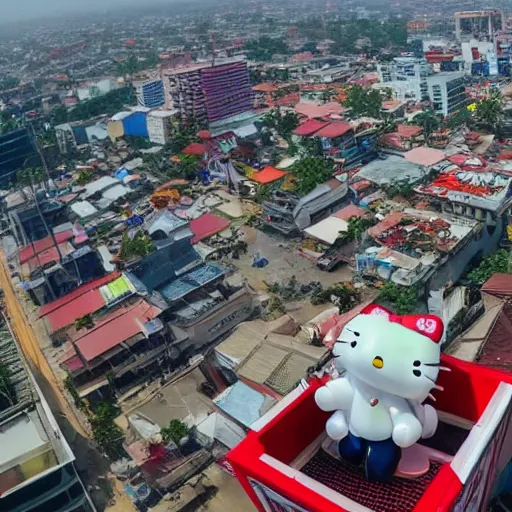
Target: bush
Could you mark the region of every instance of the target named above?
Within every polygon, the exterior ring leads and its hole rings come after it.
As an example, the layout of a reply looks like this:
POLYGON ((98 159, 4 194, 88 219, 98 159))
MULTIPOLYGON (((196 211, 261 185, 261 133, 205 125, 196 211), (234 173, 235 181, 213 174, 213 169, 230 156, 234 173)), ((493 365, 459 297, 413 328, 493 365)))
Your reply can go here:
POLYGON ((469 281, 474 284, 480 286, 486 282, 493 274, 500 273, 504 273, 506 274, 511 273, 509 267, 509 252, 503 249, 493 254, 484 257, 479 266, 472 270, 467 276, 469 281))
POLYGON ((398 315, 403 315, 412 313, 415 309, 417 302, 417 289, 414 287, 402 287, 388 280, 381 289, 379 297, 379 301, 387 301, 392 304, 398 315))
POLYGON ((122 445, 124 437, 123 433, 119 427, 114 423, 115 418, 119 415, 119 408, 113 404, 107 403, 102 403, 95 409, 94 414, 90 420, 94 440, 97 444, 100 450, 112 460, 115 461, 122 457, 123 453, 122 445))
POLYGON ((187 425, 180 420, 174 419, 170 421, 168 426, 161 429, 161 433, 164 443, 168 443, 172 440, 177 446, 181 440, 189 434, 189 429, 187 425))

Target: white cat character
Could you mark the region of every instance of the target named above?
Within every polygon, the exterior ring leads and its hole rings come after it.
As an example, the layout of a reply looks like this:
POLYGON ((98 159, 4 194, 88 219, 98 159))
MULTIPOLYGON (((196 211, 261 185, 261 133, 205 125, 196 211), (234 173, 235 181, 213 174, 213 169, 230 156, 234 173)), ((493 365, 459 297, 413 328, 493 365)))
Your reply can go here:
POLYGON ((365 309, 345 326, 333 347, 336 368, 345 375, 328 383, 316 391, 315 398, 317 405, 324 411, 335 411, 326 423, 326 430, 330 438, 339 441, 339 453, 342 458, 355 465, 363 464, 368 481, 386 481, 393 475, 400 460, 402 448, 410 447, 420 439, 432 436, 435 432, 438 422, 436 410, 429 405, 421 405, 435 385, 440 365, 440 340, 444 329, 441 319, 432 315, 415 315, 395 316, 380 306, 372 305, 365 309))

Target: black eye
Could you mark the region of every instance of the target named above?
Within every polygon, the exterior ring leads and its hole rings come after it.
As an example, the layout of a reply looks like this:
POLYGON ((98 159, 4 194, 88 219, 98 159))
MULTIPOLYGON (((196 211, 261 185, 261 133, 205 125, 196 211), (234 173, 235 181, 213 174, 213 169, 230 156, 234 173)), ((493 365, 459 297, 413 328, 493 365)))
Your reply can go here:
POLYGON ((421 363, 419 360, 417 360, 413 362, 413 366, 418 367, 422 364, 421 363))
POLYGON ((360 335, 360 333, 358 332, 353 331, 353 334, 357 337, 361 336, 360 335))
POLYGON ((421 372, 418 370, 413 370, 413 374, 418 377, 422 376, 421 375, 421 372))
POLYGON ((354 348, 356 347, 357 343, 358 342, 354 341, 352 342, 351 343, 351 347, 354 348))

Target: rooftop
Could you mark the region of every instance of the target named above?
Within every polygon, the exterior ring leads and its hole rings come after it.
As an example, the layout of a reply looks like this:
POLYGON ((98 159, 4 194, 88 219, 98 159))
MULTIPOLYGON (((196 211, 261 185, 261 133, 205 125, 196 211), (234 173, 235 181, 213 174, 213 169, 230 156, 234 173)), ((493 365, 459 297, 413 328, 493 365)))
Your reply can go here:
POLYGON ((0 444, 3 448, 0 452, 0 496, 4 496, 8 493, 20 488, 40 478, 42 474, 48 472, 74 460, 74 456, 56 422, 49 407, 30 373, 6 324, 2 322, 0 329, 0 361, 8 367, 10 374, 11 389, 6 390, 9 401, 4 403, 4 394, 0 403, 0 444))

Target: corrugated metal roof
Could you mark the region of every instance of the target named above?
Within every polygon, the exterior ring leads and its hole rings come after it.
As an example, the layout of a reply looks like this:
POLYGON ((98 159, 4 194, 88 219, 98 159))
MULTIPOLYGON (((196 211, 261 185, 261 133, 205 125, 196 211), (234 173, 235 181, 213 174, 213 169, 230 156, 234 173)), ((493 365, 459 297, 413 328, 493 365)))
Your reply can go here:
POLYGON ((325 121, 320 121, 313 119, 309 119, 304 123, 300 125, 294 130, 293 134, 300 136, 309 136, 314 134, 314 133, 328 125, 329 123, 325 121))
POLYGON ((512 274, 494 273, 482 286, 480 290, 494 296, 507 297, 512 296, 512 274))
POLYGON ((62 297, 41 307, 39 311, 39 317, 43 317, 56 310, 73 301, 84 294, 90 291, 98 288, 120 277, 120 272, 114 272, 112 273, 85 284, 79 287, 62 297))
POLYGON ((97 288, 89 291, 72 301, 53 311, 47 315, 48 322, 51 332, 55 332, 75 322, 75 320, 87 314, 93 313, 102 308, 106 304, 101 294, 97 288))
POLYGON ((194 244, 226 229, 230 226, 231 222, 223 217, 220 217, 208 212, 195 219, 190 221, 190 228, 194 234, 194 238, 190 241, 194 244))
POLYGON ((230 359, 236 364, 242 363, 260 343, 264 340, 268 330, 266 322, 259 320, 241 323, 227 339, 215 347, 215 351, 230 359))
POLYGON ((287 350, 278 348, 272 345, 267 344, 263 344, 257 347, 251 355, 238 367, 236 371, 238 375, 259 384, 263 384, 280 365, 290 353, 287 350))
POLYGON ((124 307, 122 307, 112 312, 101 319, 92 329, 76 332, 71 336, 76 346, 84 358, 89 361, 111 349, 120 343, 130 338, 143 331, 144 324, 154 319, 157 315, 161 313, 161 310, 149 304, 146 301, 142 300, 132 305, 124 307))
POLYGON ((308 368, 316 364, 317 360, 308 357, 302 354, 291 353, 264 383, 283 396, 289 393, 296 385, 300 379, 306 377, 308 368))
MULTIPOLYGON (((33 243, 34 248, 30 245, 24 247, 19 250, 19 258, 21 265, 29 260, 36 254, 40 253, 49 249, 54 245, 53 237, 49 236, 39 240, 38 240, 33 243)), ((54 237, 57 243, 60 244, 72 239, 73 237, 73 230, 66 230, 59 233, 55 233, 54 237)))

